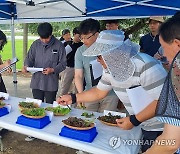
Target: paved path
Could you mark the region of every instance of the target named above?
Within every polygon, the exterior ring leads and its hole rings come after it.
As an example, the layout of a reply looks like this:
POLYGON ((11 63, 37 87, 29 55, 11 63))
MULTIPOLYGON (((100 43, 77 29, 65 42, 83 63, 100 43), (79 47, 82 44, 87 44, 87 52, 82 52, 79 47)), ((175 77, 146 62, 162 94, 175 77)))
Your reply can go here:
MULTIPOLYGON (((31 89, 29 87, 31 78, 27 77, 22 77, 18 76, 17 79, 18 82, 17 87, 17 97, 24 98, 28 97, 32 97, 31 89)), ((6 86, 8 92, 11 96, 15 96, 15 93, 13 81, 13 77, 11 76, 7 76, 3 75, 3 79, 6 86)))
MULTIPOLYGON (((17 79, 18 83, 17 84, 17 97, 24 98, 28 97, 33 98, 32 95, 31 89, 30 86, 31 77, 27 77, 19 76, 18 74, 17 79)), ((15 90, 13 82, 13 76, 9 75, 10 76, 6 75, 3 75, 3 79, 8 92, 11 96, 15 96, 15 90)), ((60 83, 59 86, 60 88, 60 83)))

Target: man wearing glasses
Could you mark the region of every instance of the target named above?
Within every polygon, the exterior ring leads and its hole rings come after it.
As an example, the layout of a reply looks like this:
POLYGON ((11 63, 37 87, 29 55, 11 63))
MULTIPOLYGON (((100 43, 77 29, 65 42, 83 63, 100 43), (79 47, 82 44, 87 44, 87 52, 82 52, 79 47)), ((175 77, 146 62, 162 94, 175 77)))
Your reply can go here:
MULTIPOLYGON (((90 65, 91 61, 96 60, 97 57, 96 56, 92 57, 87 57, 83 56, 83 52, 93 44, 96 40, 99 34, 100 29, 100 25, 98 21, 93 19, 87 19, 83 21, 82 21, 79 28, 80 34, 80 38, 84 45, 79 48, 78 49, 75 55, 75 83, 78 93, 80 93, 84 91, 84 78, 85 80, 86 85, 85 86, 85 90, 89 90, 90 89, 94 86, 92 82, 92 79, 90 69, 90 65)), ((102 100, 91 103, 90 104, 83 102, 87 110, 95 111, 99 112, 103 112, 105 109, 110 110, 116 110, 117 108, 118 97, 116 95, 113 91, 111 91, 108 96, 107 96, 103 99, 102 100)))

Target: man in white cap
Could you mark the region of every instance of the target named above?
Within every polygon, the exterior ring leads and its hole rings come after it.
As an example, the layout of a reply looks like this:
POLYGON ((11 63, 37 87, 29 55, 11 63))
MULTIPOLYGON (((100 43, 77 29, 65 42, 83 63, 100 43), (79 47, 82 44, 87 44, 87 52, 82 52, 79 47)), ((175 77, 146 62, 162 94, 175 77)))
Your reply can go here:
POLYGON ((148 119, 150 119, 150 121, 143 125, 144 141, 149 139, 149 147, 142 147, 143 152, 147 150, 150 146, 150 141, 154 140, 159 134, 160 136, 161 131, 157 131, 158 129, 163 127, 162 123, 157 122, 153 117, 155 113, 155 107, 161 91, 167 73, 159 62, 150 56, 146 54, 138 52, 139 46, 133 43, 129 40, 124 41, 125 36, 123 32, 119 30, 107 30, 101 32, 98 37, 95 43, 90 46, 84 53, 85 56, 97 56, 99 61, 102 65, 104 69, 103 74, 101 79, 96 87, 84 92, 76 94, 65 95, 57 99, 57 102, 64 105, 71 104, 77 102, 90 102, 104 98, 110 90, 114 90, 116 94, 123 103, 130 115, 130 117, 123 118, 121 119, 117 119, 117 123, 120 128, 125 129, 130 129, 134 127, 132 126, 137 126, 148 119), (139 113, 135 115, 132 107, 126 90, 137 86, 141 86, 153 99, 152 103, 139 113))
POLYGON ((159 41, 159 28, 164 21, 163 17, 161 16, 153 16, 155 17, 150 17, 148 23, 149 28, 150 32, 147 34, 141 37, 139 44, 140 46, 140 51, 158 59, 164 62, 166 61, 166 58, 163 57, 163 52, 160 47, 161 47, 161 45, 159 41))

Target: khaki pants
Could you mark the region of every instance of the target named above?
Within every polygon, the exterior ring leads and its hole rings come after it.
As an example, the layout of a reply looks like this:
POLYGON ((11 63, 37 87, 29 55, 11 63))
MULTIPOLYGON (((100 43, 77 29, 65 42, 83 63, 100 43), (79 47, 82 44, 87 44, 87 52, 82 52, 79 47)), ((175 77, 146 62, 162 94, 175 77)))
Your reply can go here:
POLYGON ((86 105, 86 110, 98 112, 104 112, 104 110, 117 111, 117 106, 119 98, 115 95, 108 95, 103 99, 101 100, 96 102, 84 103, 85 107, 86 105))
POLYGON ((61 79, 60 83, 61 82, 60 96, 63 95, 68 94, 68 93, 70 90, 74 92, 76 91, 74 81, 73 83, 74 75, 74 68, 66 67, 66 69, 62 72, 60 73, 61 79))

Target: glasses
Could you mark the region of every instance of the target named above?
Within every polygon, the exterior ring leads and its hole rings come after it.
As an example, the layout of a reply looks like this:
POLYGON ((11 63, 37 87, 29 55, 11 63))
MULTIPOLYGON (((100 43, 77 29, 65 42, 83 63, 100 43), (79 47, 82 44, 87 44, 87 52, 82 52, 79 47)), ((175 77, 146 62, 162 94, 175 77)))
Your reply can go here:
POLYGON ((88 37, 84 37, 83 39, 80 35, 80 40, 83 41, 84 40, 88 40, 97 33, 95 31, 93 34, 88 37))

